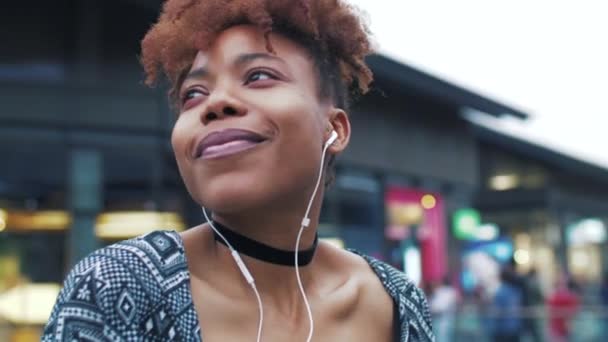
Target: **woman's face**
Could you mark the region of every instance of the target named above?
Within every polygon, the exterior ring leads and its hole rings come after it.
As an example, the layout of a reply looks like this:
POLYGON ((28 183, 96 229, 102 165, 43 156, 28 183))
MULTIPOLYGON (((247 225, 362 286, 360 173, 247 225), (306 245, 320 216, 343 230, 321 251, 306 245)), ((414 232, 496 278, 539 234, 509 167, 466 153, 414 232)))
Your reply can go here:
MULTIPOLYGON (((243 25, 230 28, 222 32, 208 49, 198 53, 187 76, 180 89, 181 110, 172 134, 172 143, 180 172, 191 195, 198 203, 219 213, 243 212, 249 209, 271 208, 282 209, 295 205, 305 205, 316 179, 324 140, 328 138, 336 109, 327 101, 320 101, 318 94, 317 73, 311 58, 305 49, 292 41, 277 34, 271 34, 270 39, 277 54, 268 54, 263 34, 256 26, 243 25)), ((341 112, 342 121, 347 120, 341 112)))

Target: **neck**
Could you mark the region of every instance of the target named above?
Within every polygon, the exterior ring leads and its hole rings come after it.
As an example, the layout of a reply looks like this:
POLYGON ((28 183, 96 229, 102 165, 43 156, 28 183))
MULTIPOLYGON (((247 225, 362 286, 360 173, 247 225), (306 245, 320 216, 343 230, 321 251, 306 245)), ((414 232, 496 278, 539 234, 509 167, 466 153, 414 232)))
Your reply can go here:
MULTIPOLYGON (((295 267, 279 265, 267 262, 239 253, 245 265, 255 280, 255 284, 261 296, 265 306, 273 307, 283 314, 294 317, 305 313, 304 308, 295 273, 295 267)), ((212 254, 208 261, 216 271, 211 278, 218 288, 222 288, 226 293, 231 293, 230 297, 239 298, 245 301, 251 301, 252 305, 256 301, 252 296, 250 285, 246 283, 234 260, 228 247, 216 241, 213 233, 209 227, 204 230, 212 254)), ((307 294, 312 293, 311 288, 315 287, 313 273, 318 275, 317 251, 314 258, 308 265, 299 267, 300 276, 307 294)))
MULTIPOLYGON (((297 236, 300 229, 306 208, 305 206, 299 206, 288 211, 285 207, 276 210, 270 209, 256 209, 248 212, 230 213, 216 211, 210 218, 214 221, 218 222, 235 232, 248 238, 278 249, 291 251, 295 250, 295 245, 297 236)), ((316 201, 313 205, 309 216, 310 220, 309 226, 304 229, 301 238, 299 250, 305 250, 313 244, 317 231, 321 205, 320 201, 316 201)))
MULTIPOLYGON (((297 215, 288 215, 285 210, 270 213, 266 210, 258 210, 254 215, 228 215, 216 212, 211 219, 218 222, 239 234, 274 248, 290 251, 294 251, 297 235, 301 225, 304 210, 297 210, 297 215)), ((256 286, 265 299, 285 307, 284 310, 288 311, 301 309, 301 296, 299 292, 294 267, 278 265, 264 261, 239 253, 245 264, 255 280, 256 286)), ((249 295, 251 290, 238 270, 227 246, 215 241, 214 245, 215 255, 218 259, 218 263, 235 271, 231 273, 232 282, 237 276, 244 294, 249 295)), ((299 251, 306 250, 313 245, 317 232, 320 203, 316 203, 312 208, 310 217, 311 221, 308 227, 304 229, 300 241, 299 251)), ((307 266, 300 266, 300 273, 305 289, 315 285, 311 283, 311 276, 316 264, 314 256, 312 260, 307 266)))
POLYGON ((310 247, 302 248, 296 247, 296 250, 288 250, 278 249, 247 237, 231 229, 216 221, 209 223, 213 230, 216 241, 228 247, 242 255, 246 255, 255 259, 277 265, 286 266, 306 266, 311 262, 317 247, 318 239, 315 235, 315 239, 310 247))

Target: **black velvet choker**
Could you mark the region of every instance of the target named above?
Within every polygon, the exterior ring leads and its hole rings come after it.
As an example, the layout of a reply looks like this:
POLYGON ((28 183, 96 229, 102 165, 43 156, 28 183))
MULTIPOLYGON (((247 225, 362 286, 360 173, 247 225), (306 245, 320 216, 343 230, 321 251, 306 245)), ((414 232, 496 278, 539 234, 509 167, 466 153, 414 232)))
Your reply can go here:
MULTIPOLYGON (((295 266, 295 252, 278 249, 259 242, 244 236, 236 232, 231 230, 217 221, 213 221, 213 225, 228 241, 236 251, 253 258, 263 261, 279 265, 288 266, 295 266)), ((314 243, 309 249, 298 252, 298 266, 307 266, 312 260, 316 250, 318 242, 318 236, 315 236, 314 243)), ((215 240, 225 245, 225 241, 214 231, 215 240)))

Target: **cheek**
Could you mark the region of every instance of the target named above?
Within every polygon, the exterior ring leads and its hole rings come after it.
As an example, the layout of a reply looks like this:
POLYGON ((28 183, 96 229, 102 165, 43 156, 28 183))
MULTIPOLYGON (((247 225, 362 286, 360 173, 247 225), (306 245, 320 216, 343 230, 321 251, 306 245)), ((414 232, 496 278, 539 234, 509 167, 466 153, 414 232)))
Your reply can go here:
POLYGON ((171 136, 171 144, 180 174, 188 190, 191 191, 192 173, 190 162, 188 156, 188 149, 191 133, 189 129, 188 130, 189 124, 181 118, 179 118, 174 125, 171 136))
POLYGON ((323 124, 322 115, 319 113, 320 109, 315 105, 317 100, 315 98, 311 98, 308 94, 295 91, 286 92, 275 97, 277 100, 266 103, 266 112, 272 113, 271 119, 276 121, 282 139, 284 144, 290 142, 294 144, 309 143, 314 143, 315 139, 322 139, 321 135, 323 124))
POLYGON ((184 129, 185 125, 178 120, 175 124, 172 131, 171 138, 171 144, 178 164, 182 163, 186 154, 185 153, 187 142, 187 131, 184 129))
POLYGON ((319 167, 322 152, 321 143, 321 138, 316 123, 309 118, 306 120, 295 120, 282 132, 281 143, 279 147, 278 160, 274 166, 276 170, 275 181, 283 183, 280 185, 287 188, 292 187, 306 187, 313 182, 319 167))
POLYGON ((320 161, 322 149, 323 129, 323 120, 318 108, 313 105, 315 100, 302 96, 300 97, 292 97, 291 101, 286 101, 282 102, 283 107, 277 110, 277 119, 280 130, 280 137, 281 143, 279 147, 280 166, 292 171, 301 175, 310 174, 310 169, 314 169, 320 161))
POLYGON ((174 124, 171 135, 171 143, 178 162, 185 161, 188 157, 188 151, 189 145, 197 133, 199 129, 200 122, 198 122, 198 117, 196 113, 192 111, 179 115, 174 124))

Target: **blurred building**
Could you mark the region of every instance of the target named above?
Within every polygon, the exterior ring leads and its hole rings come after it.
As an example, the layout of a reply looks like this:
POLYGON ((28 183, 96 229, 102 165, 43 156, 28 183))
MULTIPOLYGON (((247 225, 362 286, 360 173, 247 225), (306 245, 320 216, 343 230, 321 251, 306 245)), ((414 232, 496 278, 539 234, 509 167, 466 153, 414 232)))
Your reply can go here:
MULTIPOLYGON (((520 270, 524 272, 532 268, 536 269, 542 277, 546 289, 550 288, 558 272, 567 272, 580 282, 599 282, 608 265, 608 253, 606 224, 608 224, 608 170, 538 145, 505 135, 478 125, 474 130, 479 142, 481 187, 474 203, 486 224, 496 224, 503 235, 510 237, 514 244, 514 256, 520 270)), ((567 131, 563 136, 567 140, 567 131)))
POLYGON ((458 244, 450 243, 449 218, 456 209, 471 206, 479 183, 479 157, 476 138, 469 122, 463 119, 462 112, 471 108, 494 116, 509 115, 524 119, 527 115, 383 56, 371 56, 368 61, 376 76, 372 93, 362 98, 351 115, 353 134, 348 150, 339 158, 336 182, 325 203, 322 222, 337 230, 334 234, 345 241, 345 245, 385 259, 406 270, 413 279, 428 282, 440 280, 450 269, 457 267, 458 259, 448 258, 448 254, 458 253, 458 244))

